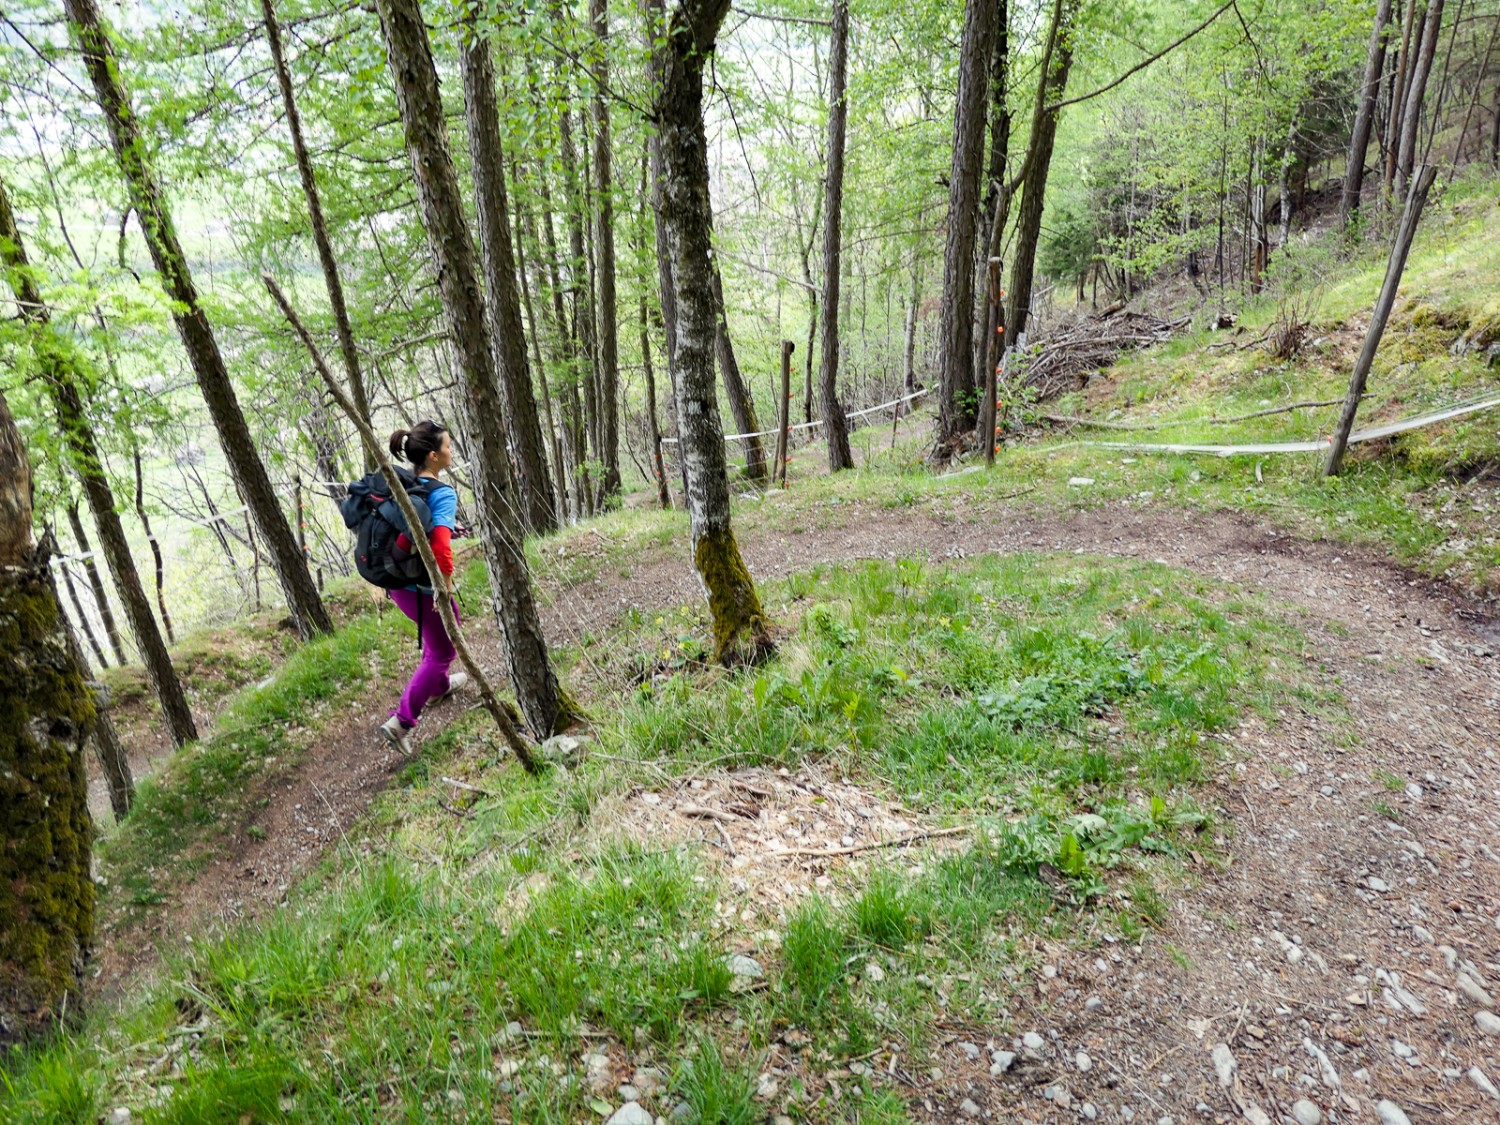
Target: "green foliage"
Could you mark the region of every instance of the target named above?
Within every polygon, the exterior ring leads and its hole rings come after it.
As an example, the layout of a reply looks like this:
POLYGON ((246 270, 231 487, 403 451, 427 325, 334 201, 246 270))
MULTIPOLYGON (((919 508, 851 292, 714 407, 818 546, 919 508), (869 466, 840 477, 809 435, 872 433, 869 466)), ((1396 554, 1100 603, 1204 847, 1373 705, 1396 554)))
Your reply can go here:
POLYGON ((819 895, 813 895, 803 901, 789 919, 782 937, 783 986, 795 993, 798 1010, 805 1016, 817 1010, 843 978, 845 958, 844 950, 845 938, 827 901, 819 895))
POLYGON ((692 1120, 703 1125, 750 1125, 759 1118, 754 1099, 756 1084, 756 1068, 749 1064, 734 1065, 725 1061, 718 1043, 710 1036, 700 1038, 693 1054, 684 1061, 674 1076, 674 1087, 692 1110, 692 1120))
POLYGON ((880 867, 872 872, 863 890, 853 904, 851 913, 856 931, 865 941, 877 946, 898 950, 927 931, 930 923, 925 914, 925 903, 900 873, 890 868, 880 867))

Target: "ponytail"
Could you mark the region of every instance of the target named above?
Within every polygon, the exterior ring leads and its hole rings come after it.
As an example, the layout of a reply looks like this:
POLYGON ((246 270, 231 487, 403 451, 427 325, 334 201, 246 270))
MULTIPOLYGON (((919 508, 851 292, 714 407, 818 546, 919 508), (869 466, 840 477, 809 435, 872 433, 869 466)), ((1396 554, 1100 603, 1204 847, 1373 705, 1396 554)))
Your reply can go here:
POLYGON ((398 459, 404 458, 417 469, 421 469, 430 455, 441 448, 446 428, 440 424, 429 420, 424 420, 416 423, 411 430, 398 429, 391 434, 389 445, 391 455, 398 459))

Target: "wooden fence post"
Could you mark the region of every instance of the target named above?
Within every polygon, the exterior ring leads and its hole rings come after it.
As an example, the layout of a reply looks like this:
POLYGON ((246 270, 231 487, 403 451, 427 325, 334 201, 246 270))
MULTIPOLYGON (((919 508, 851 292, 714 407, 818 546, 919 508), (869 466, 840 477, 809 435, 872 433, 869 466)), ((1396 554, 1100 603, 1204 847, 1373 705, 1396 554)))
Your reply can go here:
POLYGON ((989 274, 989 324, 985 351, 986 365, 984 400, 981 405, 979 427, 983 436, 986 466, 993 466, 995 457, 997 378, 997 369, 999 361, 999 344, 1004 332, 1004 326, 1000 323, 1002 291, 1000 280, 1003 261, 998 257, 991 257, 988 262, 989 274))
POLYGON ((1408 192, 1399 227, 1391 249, 1387 271, 1362 348, 1353 369, 1345 402, 1325 463, 1324 477, 1339 475, 1346 452, 1349 438, 1375 354, 1392 310, 1408 255, 1428 193, 1434 181, 1437 169, 1432 165, 1422 165, 1416 171, 1408 192))
POLYGON ((794 341, 783 340, 781 347, 781 382, 777 442, 772 477, 774 483, 779 478, 781 486, 785 489, 787 480, 787 461, 789 453, 790 370, 791 357, 795 347, 794 341))

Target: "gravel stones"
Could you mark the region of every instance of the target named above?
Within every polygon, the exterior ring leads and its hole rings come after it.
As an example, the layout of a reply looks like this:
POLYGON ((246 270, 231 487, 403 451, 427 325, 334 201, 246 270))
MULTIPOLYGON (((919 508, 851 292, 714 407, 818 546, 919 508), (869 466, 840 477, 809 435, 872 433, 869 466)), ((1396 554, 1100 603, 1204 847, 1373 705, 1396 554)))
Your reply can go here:
POLYGON ((1227 1090, 1232 1087, 1237 1073, 1237 1063, 1228 1045, 1222 1043, 1212 1047, 1211 1058, 1219 1084, 1227 1090))
POLYGON ((1291 1114, 1298 1125, 1322 1125, 1323 1117, 1321 1109, 1308 1099, 1300 1099, 1291 1106, 1291 1114))
POLYGON ((1381 1125, 1412 1125, 1409 1117, 1398 1105, 1388 1100, 1380 1100, 1376 1106, 1376 1113, 1381 1125))
POLYGON ((1481 1011, 1475 1014, 1475 1021, 1479 1029, 1486 1034, 1494 1036, 1500 1036, 1500 1017, 1489 1011, 1481 1011))
POLYGON ((991 1053, 991 1062, 990 1073, 992 1077, 998 1077, 1011 1069, 1017 1057, 1013 1051, 998 1050, 991 1053))
POLYGON ((1469 1080, 1480 1090, 1494 1100, 1500 1101, 1500 1091, 1478 1066, 1474 1066, 1466 1073, 1469 1080))
POLYGON ((960 1104, 959 1109, 961 1113, 970 1118, 976 1118, 980 1117, 982 1112, 979 1106, 972 1099, 965 1098, 960 1104))
POLYGON ((1088 1072, 1091 1068, 1093 1064, 1091 1059, 1087 1052, 1080 1050, 1075 1054, 1075 1065, 1079 1072, 1088 1072))

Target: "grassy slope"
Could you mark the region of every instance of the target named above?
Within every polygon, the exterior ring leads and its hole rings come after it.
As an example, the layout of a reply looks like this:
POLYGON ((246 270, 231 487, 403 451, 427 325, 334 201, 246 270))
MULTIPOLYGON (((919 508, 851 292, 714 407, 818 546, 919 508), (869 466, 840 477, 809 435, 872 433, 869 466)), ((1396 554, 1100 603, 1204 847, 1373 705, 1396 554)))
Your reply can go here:
MULTIPOLYGON (((792 636, 773 665, 732 675, 702 667, 702 611, 692 606, 624 618, 561 655, 599 721, 599 755, 530 779, 501 759, 475 715, 433 740, 365 826, 365 859, 337 852, 303 890, 304 911, 179 954, 165 982, 3 1071, 7 1120, 87 1121, 105 1104, 131 1103, 151 1121, 348 1120, 368 1095, 397 1115, 572 1120, 592 1111, 579 1060, 590 1027, 665 1075, 658 1113, 685 1099, 708 1120, 748 1121, 757 1062, 774 1040, 793 1044, 803 1066, 784 1079, 775 1104, 811 1121, 843 1117, 815 1075, 888 1042, 915 1068, 934 1019, 1000 1020, 1006 983, 1023 964, 1031 935, 1098 931, 1143 938, 1190 851, 1213 855, 1213 816, 1194 797, 1225 755, 1223 734, 1252 708, 1268 718, 1281 700, 1338 710, 1298 669, 1299 637, 1268 609, 1186 574, 1150 564, 1038 556, 937 565, 917 559, 820 569, 772 586, 767 602, 792 636), (643 851, 592 821, 608 798, 716 766, 817 762, 931 818, 983 824, 969 845, 924 864, 860 860, 788 916, 739 922, 709 855, 669 845, 643 851), (732 994, 722 955, 751 946, 768 968, 768 988, 732 994), (442 808, 444 772, 488 791, 461 820, 442 808)), ((1010 447, 994 472, 932 476, 918 467, 919 444, 865 430, 869 469, 830 481, 813 473, 814 449, 795 462, 793 491, 737 507, 740 530, 816 534, 867 503, 983 517, 1016 492, 1059 509, 1112 501, 1247 509, 1302 530, 1376 544, 1414 565, 1488 589, 1496 563, 1489 493, 1460 480, 1496 458, 1495 421, 1483 415, 1361 455, 1343 481, 1320 483, 1312 460, 1231 461, 1110 453, 1055 439, 1010 447)), ((1324 342, 1287 365, 1199 334, 1127 360, 1062 411, 1171 423, 1162 438, 1306 438, 1326 427, 1295 413, 1222 428, 1203 420, 1304 398, 1336 398, 1383 265, 1373 257, 1345 269, 1324 289, 1316 316, 1324 342)), ((196 811, 317 733, 320 704, 347 697, 394 634, 357 617, 335 638, 298 652, 266 684, 237 697, 207 748, 185 754, 145 793, 140 817, 103 847, 104 871, 149 905, 154 871, 199 849, 214 821, 196 811), (296 714, 309 721, 289 742, 256 729, 296 714)), ((1500 250, 1486 234, 1498 204, 1490 188, 1470 189, 1429 220, 1362 417, 1394 417, 1495 386, 1493 372, 1445 353, 1462 326, 1493 316, 1500 250)), ((682 515, 634 510, 530 546, 534 570, 555 589, 627 574, 658 552, 684 550, 682 515)), ((861 1120, 904 1120, 902 1103, 856 1063, 842 1080, 865 1089, 861 1120)), ((1270 296, 1242 310, 1249 339, 1277 314, 1270 296)))

